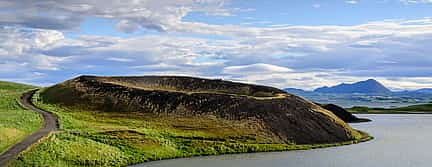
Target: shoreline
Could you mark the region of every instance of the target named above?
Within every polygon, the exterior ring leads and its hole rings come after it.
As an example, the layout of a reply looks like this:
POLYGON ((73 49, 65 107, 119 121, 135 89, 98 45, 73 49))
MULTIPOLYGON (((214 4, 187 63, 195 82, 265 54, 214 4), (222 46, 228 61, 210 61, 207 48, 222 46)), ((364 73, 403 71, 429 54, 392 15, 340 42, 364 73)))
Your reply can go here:
POLYGON ((350 124, 353 123, 359 123, 372 122, 372 120, 367 118, 359 118, 353 121, 348 122, 346 122, 350 124))
POLYGON ((397 112, 388 111, 384 112, 350 112, 353 114, 401 114, 399 115, 406 114, 410 114, 408 115, 415 114, 432 114, 432 112, 397 112))
MULTIPOLYGON (((291 146, 294 148, 283 150, 272 150, 266 151, 248 152, 228 153, 223 154, 209 155, 185 156, 187 157, 166 158, 166 159, 153 160, 137 164, 126 165, 129 167, 132 167, 140 165, 144 165, 148 163, 167 160, 184 159, 196 157, 215 156, 229 155, 244 154, 264 153, 277 152, 287 152, 292 151, 307 150, 320 149, 327 148, 344 146, 362 143, 370 141, 374 139, 374 137, 370 135, 366 132, 359 130, 355 130, 358 131, 362 136, 363 137, 359 139, 342 142, 337 143, 317 144, 294 145, 291 146)), ((358 122, 356 123, 360 123, 362 122, 358 122)))

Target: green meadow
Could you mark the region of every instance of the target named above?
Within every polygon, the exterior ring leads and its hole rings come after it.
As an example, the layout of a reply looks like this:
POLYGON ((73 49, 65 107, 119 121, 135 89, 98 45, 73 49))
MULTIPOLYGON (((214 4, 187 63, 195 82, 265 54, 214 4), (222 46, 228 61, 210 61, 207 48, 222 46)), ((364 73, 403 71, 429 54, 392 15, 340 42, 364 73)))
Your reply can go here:
POLYGON ((27 136, 41 127, 41 122, 42 120, 39 114, 34 112, 30 111, 24 109, 19 105, 18 100, 20 98, 21 94, 28 90, 35 88, 35 87, 27 85, 20 84, 8 82, 4 82, 0 81, 0 153, 4 152, 7 149, 12 145, 18 142, 27 136))

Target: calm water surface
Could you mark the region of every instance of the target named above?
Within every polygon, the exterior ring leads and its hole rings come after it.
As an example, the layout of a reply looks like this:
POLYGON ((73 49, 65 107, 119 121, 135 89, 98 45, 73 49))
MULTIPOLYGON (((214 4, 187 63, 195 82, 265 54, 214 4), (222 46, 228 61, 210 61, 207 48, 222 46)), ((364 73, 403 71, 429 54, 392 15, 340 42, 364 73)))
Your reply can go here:
POLYGON ((244 167, 264 167, 268 166, 279 167, 432 167, 432 115, 422 114, 418 115, 359 115, 363 117, 371 118, 374 122, 351 124, 354 128, 368 132, 376 138, 371 141, 353 145, 330 148, 300 151, 243 154, 200 157, 159 161, 142 164, 136 166, 147 167, 244 167))

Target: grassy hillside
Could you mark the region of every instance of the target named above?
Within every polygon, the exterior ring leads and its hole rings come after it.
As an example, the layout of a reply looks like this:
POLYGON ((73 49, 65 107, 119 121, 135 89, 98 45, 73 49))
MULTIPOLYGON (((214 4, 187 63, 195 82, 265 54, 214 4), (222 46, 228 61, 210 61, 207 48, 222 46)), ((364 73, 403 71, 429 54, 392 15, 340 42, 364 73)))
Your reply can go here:
POLYGON ((347 109, 351 112, 356 113, 430 113, 428 112, 432 113, 432 104, 418 104, 420 105, 415 105, 403 107, 393 108, 373 108, 363 107, 357 106, 359 107, 354 107, 347 109))
POLYGON ((24 92, 35 87, 26 85, 8 82, 4 82, 0 81, 0 153, 4 151, 9 147, 22 139, 26 136, 35 131, 41 127, 41 117, 36 113, 24 110, 17 102, 17 100, 21 95, 24 92))
MULTIPOLYGON (((308 108, 300 104, 310 104, 296 97, 281 97, 277 95, 260 88, 256 91, 266 94, 265 98, 249 91, 223 93, 217 85, 211 91, 205 90, 185 92, 186 88, 174 88, 159 90, 154 87, 150 91, 148 87, 140 89, 134 86, 125 87, 125 83, 107 86, 105 82, 90 80, 83 81, 79 78, 46 89, 34 99, 36 105, 47 110, 55 112, 59 117, 63 131, 53 134, 27 152, 23 154, 11 166, 41 165, 54 166, 122 166, 154 160, 181 157, 235 153, 307 149, 340 145, 358 142, 366 135, 353 130, 330 112, 321 108, 308 108), (282 115, 277 111, 261 109, 263 104, 278 109, 274 104, 289 105, 297 104, 299 114, 293 111, 282 115), (243 103, 233 103, 240 98, 257 111, 248 111, 235 110, 235 113, 224 105, 231 106, 235 108, 243 107, 243 103), (282 129, 284 128, 298 133, 289 137, 282 129), (293 115, 292 119, 282 121, 278 120, 288 115, 293 115), (314 131, 310 136, 318 139, 311 139, 302 133, 314 131), (337 128, 343 130, 344 134, 327 134, 339 132, 337 128), (272 119, 275 124, 270 124, 263 119, 272 119), (268 113, 273 113, 272 118, 266 118, 268 113), (222 111, 215 109, 213 105, 217 105, 222 111), (302 106, 312 110, 303 111, 302 106), (288 103, 279 100, 288 100, 292 103, 288 103), (82 95, 77 91, 86 91, 82 95), (327 143, 326 140, 335 140, 327 143), (346 134, 349 138, 344 138, 346 134), (292 137, 290 141, 286 139, 292 137)), ((252 85, 242 85, 244 90, 253 90, 257 88, 252 85)), ((181 81, 175 85, 183 85, 181 81)))

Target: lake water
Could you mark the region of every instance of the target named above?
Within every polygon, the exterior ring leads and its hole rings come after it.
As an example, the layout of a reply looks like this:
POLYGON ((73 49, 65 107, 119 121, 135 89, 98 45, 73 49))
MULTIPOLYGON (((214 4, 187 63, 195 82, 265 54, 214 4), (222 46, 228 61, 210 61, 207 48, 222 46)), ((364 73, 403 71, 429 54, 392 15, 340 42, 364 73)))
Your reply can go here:
POLYGON ((372 141, 351 145, 338 147, 310 150, 264 153, 260 153, 229 155, 198 157, 158 161, 137 165, 143 167, 271 167, 368 167, 428 167, 432 166, 432 115, 425 114, 413 115, 386 115, 357 115, 374 120, 373 122, 352 124, 354 128, 368 132, 376 138, 372 141))

